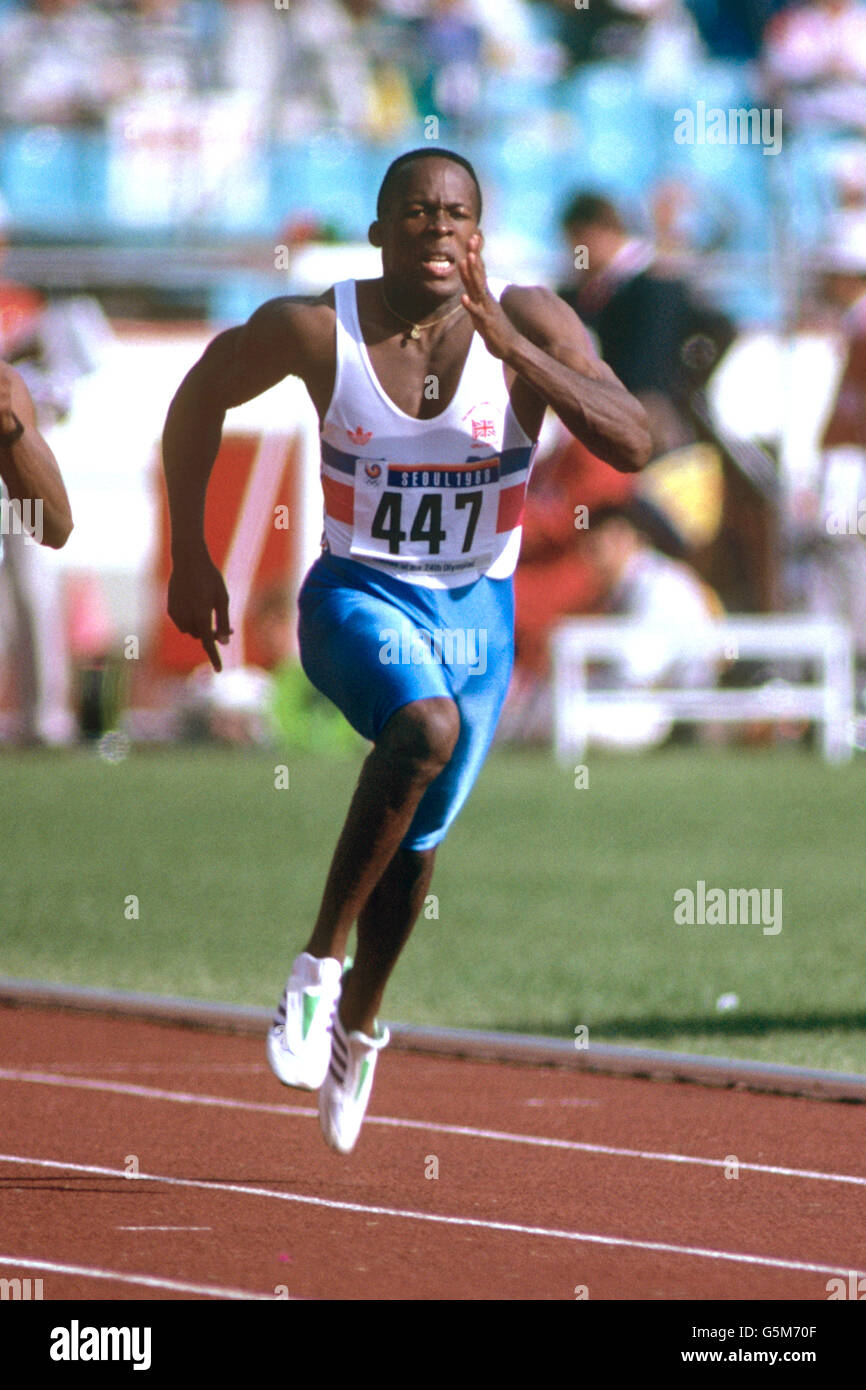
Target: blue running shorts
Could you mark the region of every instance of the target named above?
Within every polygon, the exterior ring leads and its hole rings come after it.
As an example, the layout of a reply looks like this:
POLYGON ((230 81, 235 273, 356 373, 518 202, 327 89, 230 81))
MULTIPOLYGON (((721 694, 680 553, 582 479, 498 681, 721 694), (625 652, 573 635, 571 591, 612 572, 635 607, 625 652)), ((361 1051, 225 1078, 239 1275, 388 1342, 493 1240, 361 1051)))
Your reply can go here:
POLYGON ((447 697, 457 703, 462 729, 450 761, 424 794, 402 846, 422 851, 440 843, 465 802, 489 750, 508 687, 513 663, 514 604, 512 579, 480 579, 467 586, 437 590, 407 583, 369 566, 325 552, 312 566, 299 593, 299 641, 302 666, 312 684, 332 701, 361 735, 374 743, 393 714, 408 703, 424 698, 447 697))

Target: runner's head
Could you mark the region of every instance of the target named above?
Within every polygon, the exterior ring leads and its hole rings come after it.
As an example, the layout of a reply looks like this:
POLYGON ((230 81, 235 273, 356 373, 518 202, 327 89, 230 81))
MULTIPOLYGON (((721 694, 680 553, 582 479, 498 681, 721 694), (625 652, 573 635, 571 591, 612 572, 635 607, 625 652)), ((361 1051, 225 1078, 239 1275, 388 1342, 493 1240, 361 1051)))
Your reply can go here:
POLYGON ((463 157, 446 150, 427 148, 409 152, 395 160, 386 172, 377 200, 377 217, 368 231, 371 244, 382 249, 383 276, 408 291, 422 291, 431 298, 445 300, 464 289, 456 263, 467 255, 469 238, 478 232, 482 203, 481 191, 473 168, 463 157))

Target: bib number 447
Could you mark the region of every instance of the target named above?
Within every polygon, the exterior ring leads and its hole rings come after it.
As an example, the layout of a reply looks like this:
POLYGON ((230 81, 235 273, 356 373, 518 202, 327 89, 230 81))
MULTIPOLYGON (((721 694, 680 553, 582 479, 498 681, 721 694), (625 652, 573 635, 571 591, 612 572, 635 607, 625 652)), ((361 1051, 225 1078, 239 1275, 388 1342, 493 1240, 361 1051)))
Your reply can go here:
MULTIPOLYGON (((403 496, 400 492, 386 491, 382 495, 371 524, 371 537, 387 542, 390 555, 399 555, 401 543, 407 540, 413 543, 426 543, 428 555, 438 555, 449 537, 442 524, 442 494, 433 492, 422 494, 408 534, 402 527, 402 512, 403 496)), ((465 531, 462 538, 461 553, 466 554, 471 550, 482 505, 483 494, 480 490, 461 494, 454 499, 455 512, 466 511, 465 531)))

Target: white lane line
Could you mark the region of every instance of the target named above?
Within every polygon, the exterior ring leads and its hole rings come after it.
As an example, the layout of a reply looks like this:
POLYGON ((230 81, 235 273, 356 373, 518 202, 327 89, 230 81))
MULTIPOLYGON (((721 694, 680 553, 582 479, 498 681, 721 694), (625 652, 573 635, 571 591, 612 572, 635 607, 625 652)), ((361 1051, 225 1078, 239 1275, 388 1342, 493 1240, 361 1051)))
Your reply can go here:
POLYGON ((8 1254, 0 1254, 0 1267, 8 1267, 41 1270, 46 1272, 80 1276, 148 1287, 166 1289, 178 1292, 198 1294, 218 1298, 252 1301, 274 1301, 277 1294, 262 1294, 241 1290, 168 1279, 144 1274, 134 1274, 81 1265, 68 1264, 8 1254))
MULTIPOLYGON (((117 1073, 208 1072, 218 1074, 271 1074, 270 1069, 266 1063, 241 1063, 235 1064, 196 1062, 133 1062, 111 1063, 100 1061, 101 1072, 117 1073)), ((42 1068, 57 1070, 57 1074, 73 1076, 77 1073, 89 1071, 92 1067, 92 1062, 83 1063, 41 1062, 33 1058, 29 1060, 29 1070, 42 1068)))
POLYGON ((598 1108, 601 1103, 598 1099, 580 1098, 552 1098, 529 1098, 524 1100, 523 1104, 528 1107, 563 1107, 586 1108, 598 1108))
POLYGON ((0 1153, 0 1162, 86 1173, 138 1182, 149 1181, 174 1186, 256 1197, 360 1214, 390 1217, 460 1227, 465 1227, 608 1246, 682 1255, 804 1272, 866 1277, 866 1273, 846 1267, 793 1260, 785 1258, 724 1251, 591 1233, 571 1231, 505 1222, 356 1203, 233 1183, 223 1183, 139 1172, 133 1179, 122 1169, 0 1153))
MULTIPOLYGON (((493 1141, 601 1155, 724 1169, 729 1166, 729 1160, 658 1151, 649 1151, 578 1141, 511 1133, 428 1121, 368 1115, 364 1125, 377 1125, 493 1141)), ((111 1092, 141 1098, 283 1116, 318 1117, 316 1108, 247 1101, 83 1078, 75 1078, 54 1074, 23 1072, 0 1068, 0 1080, 5 1080, 111 1092)), ((866 1176, 800 1169, 738 1160, 738 1170, 778 1176, 823 1181, 866 1187, 866 1176)))
POLYGON ((212 1226, 188 1225, 181 1226, 159 1225, 121 1225, 113 1228, 118 1231, 135 1232, 151 1231, 168 1232, 211 1231, 212 1226))

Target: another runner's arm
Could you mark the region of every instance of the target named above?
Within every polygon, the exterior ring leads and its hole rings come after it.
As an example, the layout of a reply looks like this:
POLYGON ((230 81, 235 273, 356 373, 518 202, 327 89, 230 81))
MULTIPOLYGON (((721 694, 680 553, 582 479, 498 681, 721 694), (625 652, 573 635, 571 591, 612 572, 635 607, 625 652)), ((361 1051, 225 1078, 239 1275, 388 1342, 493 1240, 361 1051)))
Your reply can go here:
POLYGON ((650 460, 652 446, 645 411, 605 363, 593 353, 588 334, 575 313, 555 293, 543 288, 511 288, 506 309, 490 294, 480 253, 470 253, 461 269, 467 290, 463 300, 490 352, 501 358, 595 455, 621 472, 637 472, 650 460))
POLYGON ((170 405, 163 433, 163 463, 169 504, 173 572, 169 584, 168 613, 179 630, 201 641, 215 671, 222 669, 215 642, 226 643, 230 635, 228 595, 221 575, 209 557, 204 532, 205 505, 208 483, 219 450, 226 411, 262 394, 290 374, 305 377, 309 358, 316 359, 322 337, 322 301, 283 299, 271 300, 256 311, 246 325, 219 334, 184 379, 170 405))
POLYGON ((0 362, 0 435, 10 435, 10 442, 0 444, 0 476, 12 501, 18 503, 34 503, 39 510, 35 518, 34 539, 51 548, 59 549, 64 546, 73 528, 72 516, 67 492, 54 454, 38 430, 33 402, 21 375, 7 364, 0 362))

